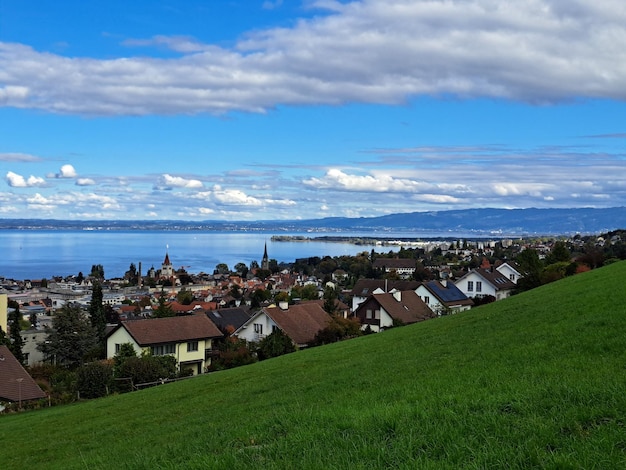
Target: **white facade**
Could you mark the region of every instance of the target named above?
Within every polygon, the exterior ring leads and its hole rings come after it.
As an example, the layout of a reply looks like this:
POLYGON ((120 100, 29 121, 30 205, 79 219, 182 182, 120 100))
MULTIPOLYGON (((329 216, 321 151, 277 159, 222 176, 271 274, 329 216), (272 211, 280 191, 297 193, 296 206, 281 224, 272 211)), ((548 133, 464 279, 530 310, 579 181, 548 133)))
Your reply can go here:
POLYGON ((238 329, 232 334, 249 342, 259 342, 274 331, 278 327, 274 321, 263 311, 261 310, 254 315, 238 329))
POLYGON ((516 284, 521 277, 521 273, 517 271, 517 270, 507 263, 504 263, 496 268, 496 270, 506 277, 512 282, 516 284))
POLYGON ((455 282, 455 286, 469 298, 478 297, 492 296, 498 300, 504 299, 510 295, 510 289, 502 290, 498 289, 487 280, 475 271, 472 271, 467 274, 455 282))

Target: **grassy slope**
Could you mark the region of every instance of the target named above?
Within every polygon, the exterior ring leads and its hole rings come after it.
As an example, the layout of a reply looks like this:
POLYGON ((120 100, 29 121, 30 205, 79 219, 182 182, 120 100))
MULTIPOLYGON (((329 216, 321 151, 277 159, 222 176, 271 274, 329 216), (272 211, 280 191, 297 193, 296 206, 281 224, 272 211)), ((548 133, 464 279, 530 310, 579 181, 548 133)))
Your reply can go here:
POLYGON ((626 468, 626 265, 625 261, 452 317, 446 317, 358 339, 301 352, 249 366, 139 392, 68 406, 0 418, 0 461, 3 468, 459 468, 626 468))

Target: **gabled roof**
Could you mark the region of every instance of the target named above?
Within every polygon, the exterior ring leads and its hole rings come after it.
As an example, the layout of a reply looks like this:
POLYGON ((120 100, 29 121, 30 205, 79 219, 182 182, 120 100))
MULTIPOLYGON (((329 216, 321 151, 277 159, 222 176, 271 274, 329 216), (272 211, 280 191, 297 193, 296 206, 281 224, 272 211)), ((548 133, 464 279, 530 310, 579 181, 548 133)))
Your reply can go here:
POLYGON ((220 330, 225 331, 228 326, 232 326, 236 330, 251 318, 247 308, 241 307, 236 307, 234 308, 230 308, 216 309, 206 312, 206 314, 211 320, 220 330))
POLYGON ((393 319, 402 321, 403 323, 408 324, 428 319, 437 317, 437 314, 432 311, 424 301, 412 290, 397 292, 395 295, 391 293, 377 294, 373 294, 372 297, 393 319))
POLYGON ((170 343, 220 337, 224 336, 211 320, 204 314, 140 320, 126 321, 122 322, 121 327, 125 328, 140 347, 156 344, 170 343))
POLYGON ((302 304, 290 305, 285 311, 279 307, 266 307, 262 311, 275 322, 282 331, 290 337, 295 344, 301 345, 311 343, 315 338, 316 334, 327 326, 331 319, 330 315, 317 303, 306 303, 302 304))
MULTIPOLYGON (((350 307, 341 301, 337 299, 335 302, 335 307, 337 312, 349 311, 350 307)), ((324 299, 319 299, 317 300, 309 300, 299 301, 298 304, 303 304, 314 303, 318 304, 323 310, 325 301, 324 299)))
POLYGON ((379 288, 385 291, 385 286, 387 292, 395 289, 399 291, 410 290, 415 290, 422 284, 418 281, 400 280, 368 279, 359 279, 355 285, 351 292, 352 295, 362 297, 366 297, 372 294, 375 290, 379 288))
POLYGON ((31 400, 36 399, 45 398, 46 395, 10 351, 8 347, 4 345, 0 347, 0 399, 10 400, 14 402, 31 400))
POLYGON ((483 279, 494 287, 496 291, 503 290, 509 290, 514 289, 518 286, 508 278, 502 274, 497 270, 493 272, 486 270, 482 268, 476 268, 468 273, 459 280, 463 279, 472 273, 474 273, 483 278, 483 279))
POLYGON ((453 282, 446 282, 445 286, 436 280, 430 280, 432 281, 423 282, 423 286, 439 300, 439 302, 447 306, 458 305, 473 305, 473 301, 466 296, 453 282))

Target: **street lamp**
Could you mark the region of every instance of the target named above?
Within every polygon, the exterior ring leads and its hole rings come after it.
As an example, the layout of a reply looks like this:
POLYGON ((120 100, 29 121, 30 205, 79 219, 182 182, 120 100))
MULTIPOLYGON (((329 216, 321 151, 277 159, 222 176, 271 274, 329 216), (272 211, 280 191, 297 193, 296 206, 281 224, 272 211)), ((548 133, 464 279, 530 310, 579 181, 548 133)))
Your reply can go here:
POLYGON ((21 410, 22 408, 21 400, 22 396, 22 392, 21 394, 22 388, 22 381, 25 379, 21 378, 17 378, 16 380, 18 383, 18 400, 19 405, 18 409, 21 410))

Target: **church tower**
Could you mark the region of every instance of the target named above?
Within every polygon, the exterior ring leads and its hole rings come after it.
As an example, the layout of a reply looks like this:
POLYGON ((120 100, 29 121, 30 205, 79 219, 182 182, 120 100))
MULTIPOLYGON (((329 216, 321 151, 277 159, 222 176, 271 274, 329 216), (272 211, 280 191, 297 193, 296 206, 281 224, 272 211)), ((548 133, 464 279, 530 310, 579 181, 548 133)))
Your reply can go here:
POLYGON ((269 270, 269 260, 267 252, 267 243, 265 243, 264 253, 263 256, 261 264, 261 269, 265 270, 269 270))
POLYGON ((174 271, 173 266, 170 261, 168 252, 166 250, 166 253, 164 261, 161 268, 161 272, 160 274, 161 278, 169 279, 173 278, 174 274, 174 271))

